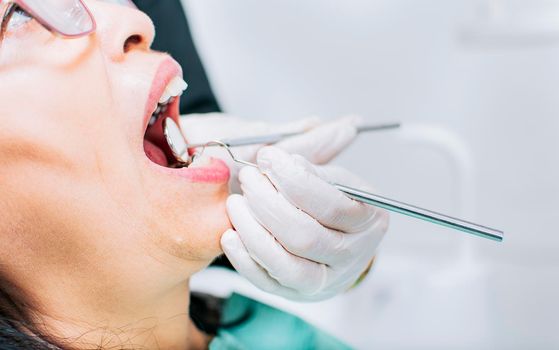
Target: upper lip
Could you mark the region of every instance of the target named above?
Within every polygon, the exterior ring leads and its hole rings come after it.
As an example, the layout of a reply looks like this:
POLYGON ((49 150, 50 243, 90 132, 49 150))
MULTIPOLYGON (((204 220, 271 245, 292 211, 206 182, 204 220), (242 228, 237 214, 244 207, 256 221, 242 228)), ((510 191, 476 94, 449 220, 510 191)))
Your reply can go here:
POLYGON ((180 65, 176 61, 169 57, 167 57, 161 62, 153 79, 146 105, 145 110, 143 124, 143 130, 146 131, 149 120, 159 101, 166 87, 172 79, 178 76, 182 78, 182 70, 180 65))

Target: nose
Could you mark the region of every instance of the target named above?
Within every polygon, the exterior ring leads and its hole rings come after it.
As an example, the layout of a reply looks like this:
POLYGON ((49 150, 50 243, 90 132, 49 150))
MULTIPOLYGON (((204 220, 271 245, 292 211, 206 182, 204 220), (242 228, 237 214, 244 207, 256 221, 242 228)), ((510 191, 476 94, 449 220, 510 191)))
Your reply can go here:
POLYGON ((152 44, 155 34, 153 23, 147 15, 136 9, 117 4, 94 0, 89 0, 87 4, 96 20, 97 26, 96 35, 103 49, 109 56, 112 60, 122 60, 128 52, 135 50, 148 50, 152 44))

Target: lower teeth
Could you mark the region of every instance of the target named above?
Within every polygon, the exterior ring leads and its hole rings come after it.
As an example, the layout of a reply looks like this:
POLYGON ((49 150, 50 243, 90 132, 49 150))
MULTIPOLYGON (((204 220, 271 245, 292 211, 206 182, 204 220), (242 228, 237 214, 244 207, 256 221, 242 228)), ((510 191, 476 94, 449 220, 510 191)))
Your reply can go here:
POLYGON ((151 119, 149 121, 149 126, 151 126, 157 121, 158 117, 159 116, 153 115, 152 115, 151 119))

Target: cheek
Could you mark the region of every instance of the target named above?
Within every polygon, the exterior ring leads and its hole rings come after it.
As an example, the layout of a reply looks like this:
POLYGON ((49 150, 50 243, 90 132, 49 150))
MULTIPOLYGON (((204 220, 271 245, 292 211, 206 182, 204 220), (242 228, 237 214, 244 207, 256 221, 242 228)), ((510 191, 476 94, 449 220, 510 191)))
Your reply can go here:
POLYGON ((0 67, 14 66, 21 67, 27 65, 42 65, 52 67, 61 67, 72 68, 99 52, 99 49, 94 42, 94 37, 90 36, 69 40, 55 36, 45 29, 39 24, 34 22, 31 28, 15 35, 10 35, 4 38, 2 42, 2 48, 0 51, 0 67))

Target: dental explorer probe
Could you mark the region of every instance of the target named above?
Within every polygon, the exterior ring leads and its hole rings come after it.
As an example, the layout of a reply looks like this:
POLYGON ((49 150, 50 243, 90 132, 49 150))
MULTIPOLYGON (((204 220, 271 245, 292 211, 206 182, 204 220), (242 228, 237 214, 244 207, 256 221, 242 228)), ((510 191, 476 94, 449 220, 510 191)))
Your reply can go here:
MULTIPOLYGON (((361 190, 340 184, 332 183, 332 185, 352 199, 367 204, 436 224, 484 238, 499 242, 503 240, 504 233, 499 230, 470 222, 416 206, 361 190)), ((192 162, 192 158, 188 154, 188 145, 182 133, 176 123, 170 118, 166 118, 164 125, 164 134, 167 141, 173 154, 182 165, 187 166, 192 162)), ((218 146, 225 149, 234 161, 241 164, 258 168, 256 164, 236 158, 230 148, 232 146, 222 141, 211 141, 198 147, 218 146)))
MULTIPOLYGON (((230 147, 235 147, 259 144, 274 144, 286 138, 302 134, 305 132, 294 132, 290 133, 280 133, 260 136, 229 139, 224 139, 220 141, 230 147)), ((356 128, 358 133, 386 130, 399 128, 402 124, 398 123, 388 123, 386 124, 373 124, 360 126, 356 128)), ((187 144, 185 148, 193 148, 208 147, 208 143, 197 143, 193 144, 187 144)))

